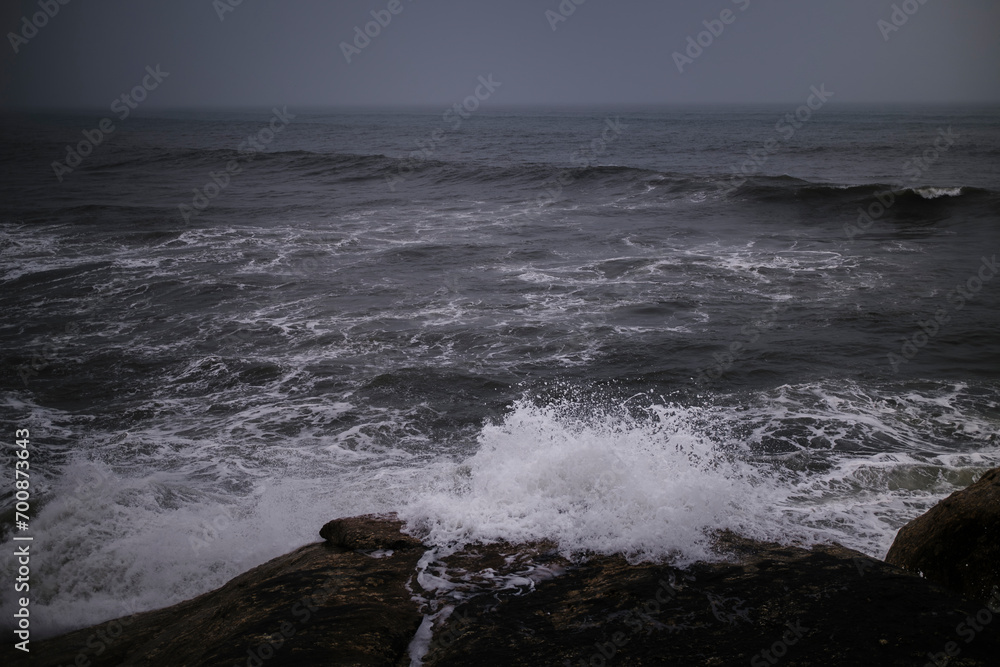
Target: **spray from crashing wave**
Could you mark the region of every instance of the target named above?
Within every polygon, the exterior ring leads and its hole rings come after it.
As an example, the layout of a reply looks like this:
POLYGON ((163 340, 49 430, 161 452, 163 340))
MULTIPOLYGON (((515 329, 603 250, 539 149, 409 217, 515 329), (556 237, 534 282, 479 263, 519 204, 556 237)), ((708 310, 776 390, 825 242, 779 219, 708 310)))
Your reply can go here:
POLYGON ((859 385, 781 387, 772 395, 734 407, 718 396, 707 406, 685 406, 652 399, 642 406, 601 407, 579 398, 537 402, 526 398, 516 402, 501 420, 483 427, 476 452, 466 460, 438 468, 432 480, 420 487, 399 515, 431 544, 450 549, 471 543, 553 541, 565 556, 620 553, 632 560, 669 560, 679 565, 722 557, 712 549, 714 534, 727 530, 755 539, 804 544, 836 542, 877 557, 882 557, 899 527, 949 493, 970 483, 975 474, 1000 462, 990 428, 970 416, 965 385, 890 400, 864 391, 859 385), (963 423, 962 435, 981 450, 972 454, 956 439, 955 423, 963 423), (871 441, 893 451, 864 451, 851 443, 871 441))
POLYGON ((435 545, 457 545, 472 542, 523 542, 553 540, 567 556, 590 552, 606 554, 621 553, 632 559, 670 558, 682 562, 714 557, 710 543, 711 531, 727 529, 760 538, 777 538, 783 531, 761 519, 776 498, 768 483, 768 473, 746 461, 750 452, 742 442, 716 440, 703 428, 707 415, 700 409, 652 404, 637 415, 625 408, 585 413, 579 404, 568 402, 540 406, 521 399, 501 422, 483 427, 479 451, 453 468, 400 512, 403 519, 435 545))

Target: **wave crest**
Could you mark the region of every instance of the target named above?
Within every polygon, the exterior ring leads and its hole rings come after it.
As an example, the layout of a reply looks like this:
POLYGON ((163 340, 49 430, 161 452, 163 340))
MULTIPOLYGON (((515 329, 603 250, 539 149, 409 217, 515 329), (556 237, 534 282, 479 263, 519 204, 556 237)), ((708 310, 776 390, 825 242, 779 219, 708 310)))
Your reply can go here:
POLYGON ((704 419, 697 408, 651 406, 647 420, 604 411, 582 419, 577 408, 565 403, 542 407, 523 400, 517 403, 500 423, 486 426, 480 434, 480 450, 440 480, 441 486, 421 495, 400 513, 413 530, 440 547, 477 542, 554 540, 564 553, 622 553, 634 560, 668 557, 683 563, 716 557, 710 548, 711 532, 726 529, 764 538, 759 517, 768 515, 769 495, 760 472, 744 461, 738 449, 712 440, 700 423, 704 419))

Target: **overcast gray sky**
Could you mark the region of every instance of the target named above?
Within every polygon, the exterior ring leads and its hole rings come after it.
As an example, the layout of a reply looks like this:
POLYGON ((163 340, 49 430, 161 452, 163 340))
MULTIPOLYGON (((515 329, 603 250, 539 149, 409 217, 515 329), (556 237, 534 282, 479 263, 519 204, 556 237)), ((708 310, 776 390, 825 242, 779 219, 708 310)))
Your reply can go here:
POLYGON ((149 97, 142 108, 267 106, 448 105, 473 93, 478 77, 491 74, 503 85, 499 105, 750 103, 800 101, 810 85, 826 84, 840 102, 1000 102, 1000 2, 996 0, 825 0, 586 0, 578 6, 571 0, 241 0, 162 0, 30 0, 4 0, 0 20, 5 38, 0 51, 0 98, 3 106, 103 107, 141 82, 147 65, 158 65, 170 75, 149 97), (355 29, 373 21, 372 10, 392 20, 347 60, 341 44, 355 41, 355 29), (34 34, 21 20, 40 12, 39 2, 59 8, 34 34), (676 52, 692 59, 679 67, 676 52), (704 47, 688 47, 700 34, 704 47))

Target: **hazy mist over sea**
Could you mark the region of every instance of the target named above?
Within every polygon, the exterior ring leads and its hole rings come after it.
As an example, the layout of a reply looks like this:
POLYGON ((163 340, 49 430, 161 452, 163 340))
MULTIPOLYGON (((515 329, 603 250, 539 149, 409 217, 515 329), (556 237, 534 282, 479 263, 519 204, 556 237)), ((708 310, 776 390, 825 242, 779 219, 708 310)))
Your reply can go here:
MULTIPOLYGON (((809 3, 719 0, 715 3, 455 1, 94 3, 11 2, 0 13, 6 41, 0 65, 0 419, 7 429, 0 533, 7 553, 30 534, 32 622, 42 636, 185 600, 317 537, 324 521, 368 512, 395 512, 437 544, 552 538, 566 554, 610 553, 682 563, 709 557, 708 536, 718 528, 788 543, 836 542, 882 558, 898 528, 999 461, 1000 337, 1000 55, 998 6, 985 0, 809 3), (28 488, 17 487, 15 430, 30 429, 28 488), (18 527, 17 491, 26 491, 29 521, 18 527)), ((8 628, 17 602, 5 594, 1 610, 8 628)), ((2 571, 13 582, 17 563, 8 557, 2 571)))

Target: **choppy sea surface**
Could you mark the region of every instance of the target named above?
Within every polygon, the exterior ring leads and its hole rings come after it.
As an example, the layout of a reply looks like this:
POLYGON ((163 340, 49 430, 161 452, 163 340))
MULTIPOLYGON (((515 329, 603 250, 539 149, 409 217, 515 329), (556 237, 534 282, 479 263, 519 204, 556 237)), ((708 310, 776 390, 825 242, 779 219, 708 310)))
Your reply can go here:
POLYGON ((69 173, 52 168, 101 121, 101 114, 7 116, 0 131, 0 423, 5 424, 2 548, 13 551, 15 428, 31 429, 32 626, 48 635, 191 598, 258 564, 316 539, 330 518, 395 511, 436 544, 551 538, 567 553, 600 552, 684 562, 710 557, 707 536, 721 528, 785 542, 835 541, 881 558, 900 526, 1000 461, 1000 315, 1000 110, 836 107, 832 102, 800 123, 784 119, 795 107, 711 108, 587 112, 481 111, 457 124, 439 111, 322 112, 296 109, 233 113, 174 113, 119 122, 69 173))

